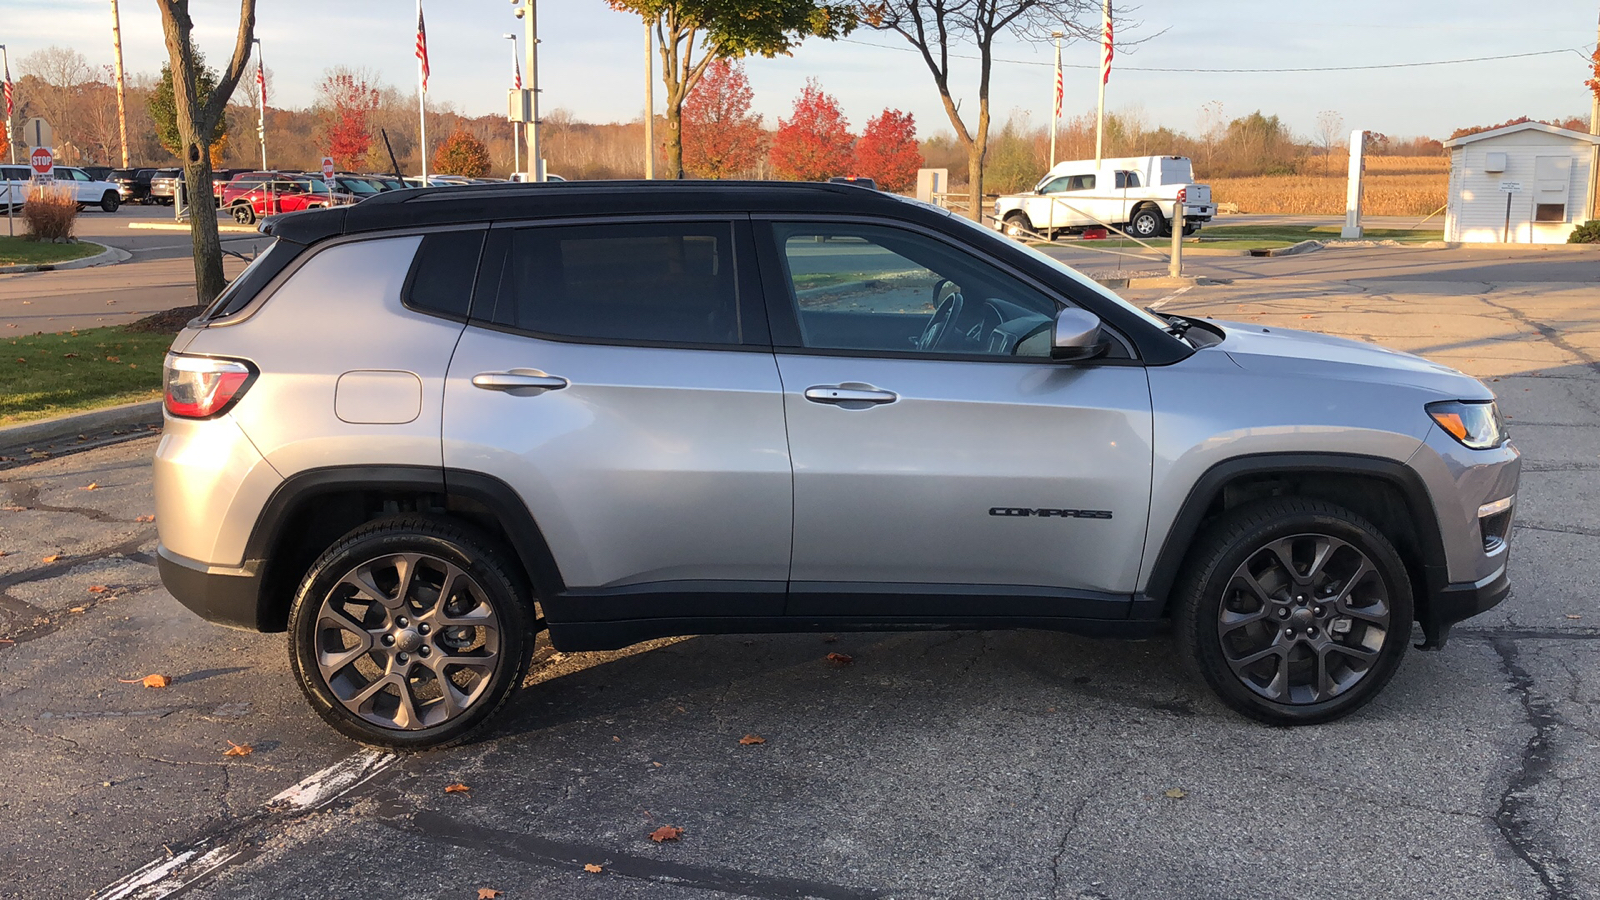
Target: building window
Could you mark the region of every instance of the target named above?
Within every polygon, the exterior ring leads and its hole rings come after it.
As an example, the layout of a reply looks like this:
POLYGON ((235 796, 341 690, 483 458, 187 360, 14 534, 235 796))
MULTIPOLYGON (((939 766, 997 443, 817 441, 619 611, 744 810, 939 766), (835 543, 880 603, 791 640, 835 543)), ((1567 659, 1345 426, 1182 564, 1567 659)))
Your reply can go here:
POLYGON ((1534 221, 1542 223, 1561 223, 1566 221, 1565 203, 1540 203, 1535 206, 1534 221))

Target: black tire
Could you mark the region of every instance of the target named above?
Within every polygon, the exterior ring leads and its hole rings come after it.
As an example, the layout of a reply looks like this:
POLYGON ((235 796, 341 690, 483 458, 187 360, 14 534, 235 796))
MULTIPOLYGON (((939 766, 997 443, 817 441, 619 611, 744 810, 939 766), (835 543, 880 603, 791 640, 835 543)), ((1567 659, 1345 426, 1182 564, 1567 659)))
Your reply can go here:
POLYGON ((116 213, 120 206, 120 196, 114 192, 107 192, 101 200, 100 207, 105 213, 116 213))
POLYGON ((1151 206, 1144 206, 1135 210, 1127 226, 1127 231, 1131 236, 1141 239, 1149 239, 1158 237, 1162 235, 1166 226, 1165 219, 1158 210, 1151 206))
POLYGON ((1033 226, 1028 216, 1020 211, 1014 211, 1006 215, 1003 220, 1006 235, 1015 239, 1025 239, 1031 236, 1033 226))
POLYGON ((247 225, 254 224, 256 220, 256 216, 252 206, 248 203, 235 203, 231 208, 234 219, 240 224, 247 225))
POLYGON ((1201 228, 1200 222, 1185 221, 1183 228, 1183 236, 1191 236, 1197 233, 1201 228))
POLYGON ((436 748, 466 741, 511 697, 527 672, 533 645, 532 595, 510 553, 485 535, 454 522, 412 515, 373 521, 345 535, 320 557, 302 580, 290 610, 288 647, 292 669, 312 708, 335 730, 363 744, 405 750, 436 748), (371 588, 354 588, 357 579, 371 588))
POLYGON ((1409 574, 1391 542, 1374 525, 1336 504, 1305 498, 1275 498, 1238 507, 1207 529, 1192 553, 1175 597, 1176 636, 1180 655, 1191 672, 1203 678, 1227 705, 1253 719, 1276 725, 1297 725, 1331 721, 1355 711, 1376 696, 1395 673, 1409 643, 1414 612, 1409 574), (1275 549, 1290 550, 1287 566, 1275 549))

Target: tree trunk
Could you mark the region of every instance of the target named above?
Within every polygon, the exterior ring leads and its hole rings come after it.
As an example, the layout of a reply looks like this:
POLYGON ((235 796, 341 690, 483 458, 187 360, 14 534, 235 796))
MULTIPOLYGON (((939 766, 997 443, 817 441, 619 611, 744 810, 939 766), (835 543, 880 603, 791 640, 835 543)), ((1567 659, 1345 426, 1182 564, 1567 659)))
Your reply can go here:
POLYGON ((197 303, 208 306, 227 285, 223 269, 216 206, 213 201, 212 184, 212 170, 209 150, 186 136, 186 147, 183 171, 190 212, 189 217, 195 266, 197 303))
POLYGON ((666 136, 665 145, 666 157, 665 174, 668 179, 681 179, 683 175, 683 155, 681 121, 681 100, 675 103, 669 96, 666 112, 666 136))

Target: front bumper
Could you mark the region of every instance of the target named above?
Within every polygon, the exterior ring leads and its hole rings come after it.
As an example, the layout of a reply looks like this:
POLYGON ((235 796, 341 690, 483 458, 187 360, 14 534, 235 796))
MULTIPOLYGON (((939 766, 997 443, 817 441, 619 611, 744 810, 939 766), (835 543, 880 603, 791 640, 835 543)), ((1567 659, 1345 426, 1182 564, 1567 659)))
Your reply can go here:
POLYGON ((1511 589, 1506 567, 1502 566, 1498 571, 1477 582, 1447 584, 1431 596, 1418 615, 1425 639, 1418 649, 1425 650, 1438 650, 1444 647, 1454 624, 1482 613, 1494 607, 1504 600, 1511 589))
POLYGON ((261 576, 255 567, 229 568, 209 566, 181 557, 158 544, 157 553, 158 570, 163 584, 173 597, 196 614, 213 623, 251 631, 282 630, 269 628, 262 615, 264 606, 260 603, 261 576))

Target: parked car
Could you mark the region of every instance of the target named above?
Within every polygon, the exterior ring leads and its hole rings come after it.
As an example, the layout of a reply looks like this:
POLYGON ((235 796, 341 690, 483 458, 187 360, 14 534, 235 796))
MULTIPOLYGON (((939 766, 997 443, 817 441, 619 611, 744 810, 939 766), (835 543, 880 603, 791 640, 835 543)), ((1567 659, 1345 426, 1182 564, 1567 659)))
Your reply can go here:
POLYGON ((93 165, 86 165, 77 167, 88 175, 92 180, 101 181, 110 181, 109 175, 115 170, 111 166, 93 165))
POLYGON ((236 168, 224 168, 212 170, 212 192, 214 201, 219 208, 222 204, 222 196, 227 186, 235 176, 251 170, 236 168))
POLYGON ((336 189, 350 196, 358 201, 377 194, 383 192, 384 188, 377 182, 369 177, 348 173, 337 173, 333 179, 336 189))
POLYGON ((1075 231, 1100 225, 1112 225, 1139 239, 1148 239, 1171 233, 1168 229, 1173 219, 1181 219, 1184 234, 1192 234, 1215 215, 1208 185, 1194 183, 1190 159, 1179 156, 1148 156, 1106 159, 1097 164, 1094 160, 1065 161, 1052 168, 1031 193, 998 197, 993 208, 993 226, 1016 238, 1037 232, 1052 239, 1058 231, 1075 231))
POLYGON ((330 191, 319 174, 252 171, 235 176, 223 191, 221 203, 240 224, 251 224, 266 216, 352 203, 356 198, 348 193, 330 191))
POLYGON ((70 185, 75 189, 81 211, 91 205, 96 206, 109 213, 116 212, 121 204, 121 199, 118 185, 109 181, 94 179, 83 168, 56 166, 54 170, 54 178, 57 183, 70 185))
POLYGON ((368 173, 361 176, 378 185, 382 191, 388 191, 405 189, 413 186, 391 174, 375 173, 368 173))
POLYGON ((151 179, 156 170, 152 168, 128 168, 114 170, 107 180, 118 186, 119 196, 123 203, 142 203, 148 200, 151 179))
MULTIPOLYGON (((532 179, 527 172, 513 172, 508 180, 512 182, 521 183, 532 183, 532 179)), ((545 178, 547 182, 563 182, 567 180, 564 177, 547 172, 545 178)))
POLYGON ((213 622, 289 634, 292 668, 312 707, 339 732, 365 743, 417 749, 466 739, 518 690, 540 627, 559 651, 600 650, 680 634, 945 628, 1040 628, 1133 636, 1175 627, 1177 655, 1233 709, 1267 723, 1304 724, 1339 718, 1371 700, 1395 672, 1419 621, 1428 647, 1443 646, 1451 626, 1504 598, 1520 461, 1486 385, 1442 365, 1373 345, 1285 329, 1144 312, 1054 259, 942 210, 887 194, 822 183, 616 182, 519 191, 481 185, 383 194, 350 208, 284 215, 263 225, 273 244, 176 338, 165 362, 165 425, 154 463, 159 572, 171 595, 213 622))
POLYGON ((162 168, 156 170, 150 180, 148 200, 163 205, 172 205, 176 195, 177 183, 182 177, 182 170, 178 168, 162 168))

